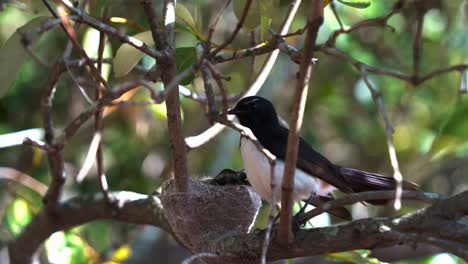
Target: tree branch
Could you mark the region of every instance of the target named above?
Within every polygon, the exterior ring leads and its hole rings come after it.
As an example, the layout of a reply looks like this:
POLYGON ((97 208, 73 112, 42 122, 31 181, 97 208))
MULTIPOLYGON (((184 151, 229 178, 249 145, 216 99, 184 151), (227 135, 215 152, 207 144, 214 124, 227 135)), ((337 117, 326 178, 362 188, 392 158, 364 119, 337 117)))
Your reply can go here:
MULTIPOLYGON (((260 89, 266 80, 271 71, 276 60, 279 54, 279 50, 277 49, 270 53, 270 54, 266 60, 256 78, 249 88, 244 92, 243 97, 248 96, 255 95, 260 89)), ((197 148, 207 143, 217 135, 222 132, 225 127, 225 125, 217 123, 198 135, 185 138, 185 143, 188 149, 192 149, 197 148)), ((295 16, 301 1, 297 0, 291 2, 286 16, 281 26, 280 34, 286 34, 291 26, 292 21, 295 16)), ((229 115, 228 120, 232 121, 234 117, 229 115)))
POLYGON ((279 241, 286 244, 292 241, 292 216, 294 181, 298 149, 299 135, 302 124, 302 121, 312 67, 312 60, 318 31, 323 21, 323 9, 321 0, 315 0, 311 2, 311 9, 307 24, 307 33, 304 46, 302 59, 296 84, 292 114, 289 131, 284 173, 282 184, 281 203, 282 208, 280 214, 279 241))
POLYGON ((251 4, 253 0, 247 0, 245 3, 241 17, 238 22, 235 29, 234 30, 230 36, 225 42, 220 45, 213 51, 208 55, 208 59, 212 58, 214 56, 220 51, 222 50, 232 42, 235 38, 242 27, 245 20, 250 9, 251 4))
MULTIPOLYGON (((276 241, 271 244, 268 253, 268 261, 308 256, 334 252, 347 251, 357 249, 371 249, 380 248, 407 243, 414 245, 422 242, 416 240, 408 241, 407 237, 395 235, 394 231, 402 233, 416 233, 420 235, 429 235, 434 238, 423 242, 441 247, 441 240, 446 244, 444 249, 458 255, 466 260, 467 256, 456 253, 468 252, 468 226, 465 222, 455 226, 454 224, 458 218, 468 215, 468 204, 466 200, 468 196, 468 190, 452 197, 437 202, 432 206, 396 218, 374 218, 357 220, 341 225, 297 231, 294 241, 286 247, 276 241), (450 246, 455 244, 457 247, 450 246)), ((224 239, 215 252, 223 252, 222 256, 237 256, 245 261, 259 259, 262 246, 261 236, 252 234, 224 239)))
POLYGON ((398 0, 394 5, 392 9, 386 14, 380 17, 363 20, 347 28, 342 24, 334 6, 333 2, 331 3, 331 7, 334 14, 337 20, 340 25, 340 29, 333 32, 333 33, 326 42, 326 46, 330 46, 330 47, 334 46, 337 38, 342 34, 346 34, 351 33, 360 29, 365 28, 376 26, 381 26, 383 27, 388 26, 387 23, 388 20, 403 7, 403 0, 398 0))
POLYGON ((364 68, 367 72, 379 75, 386 76, 402 80, 416 86, 421 84, 434 77, 454 71, 463 71, 468 69, 468 64, 460 64, 438 69, 428 73, 422 76, 416 76, 407 74, 392 70, 371 66, 353 58, 339 49, 325 46, 318 47, 318 51, 328 55, 330 55, 347 62, 355 67, 359 71, 364 68))
MULTIPOLYGON (((85 61, 85 62, 89 68, 91 74, 95 80, 98 85, 101 84, 108 89, 111 89, 107 83, 96 68, 94 64, 80 44, 76 38, 76 33, 74 29, 70 26, 68 16, 65 15, 65 12, 59 12, 58 15, 47 0, 43 0, 44 4, 50 12, 55 18, 60 18, 61 22, 60 25, 73 45, 73 46, 79 54, 85 61)), ((58 11, 63 10, 62 8, 58 11)), ((59 6, 61 8, 63 7, 59 6)))
MULTIPOLYGON (((386 200, 395 199, 396 195, 395 191, 370 191, 366 192, 355 193, 349 194, 342 198, 330 201, 323 204, 302 215, 298 221, 302 224, 306 222, 310 219, 320 214, 331 210, 332 209, 352 204, 363 201, 386 200)), ((447 198, 445 195, 434 193, 428 193, 416 191, 403 191, 401 195, 401 199, 410 200, 415 200, 430 203, 447 198)))
POLYGON ((178 192, 187 192, 187 182, 188 178, 187 167, 186 147, 182 131, 182 125, 180 107, 178 82, 173 83, 176 79, 177 73, 175 56, 174 35, 175 11, 175 1, 169 0, 164 1, 164 22, 165 28, 163 29, 158 25, 154 8, 151 0, 141 0, 140 2, 146 14, 157 49, 163 56, 159 58, 155 57, 159 69, 161 69, 161 78, 164 84, 166 93, 166 98, 167 120, 172 151, 172 155, 174 175, 178 192))
POLYGON ((41 106, 45 136, 45 144, 49 147, 47 153, 48 162, 52 177, 52 181, 43 200, 44 203, 49 213, 53 213, 55 209, 60 196, 62 187, 65 181, 63 170, 63 156, 60 148, 56 148, 52 115, 52 108, 53 100, 56 89, 56 85, 61 75, 65 69, 63 61, 57 61, 52 67, 49 72, 48 77, 46 91, 42 97, 41 106))
MULTIPOLYGON (((462 252, 468 252, 468 224, 460 219, 468 214, 468 190, 449 198, 436 201, 432 206, 394 218, 377 218, 356 220, 345 224, 334 226, 301 230, 297 234, 294 241, 286 247, 277 242, 273 241, 269 248, 267 258, 273 260, 309 256, 332 252, 346 251, 356 249, 372 249, 407 243, 413 244, 420 243, 435 245, 466 259, 462 252), (411 238, 416 235, 429 237, 423 241, 411 238)), ((117 211, 108 205, 101 192, 90 196, 73 198, 58 205, 55 217, 50 216, 45 209, 41 211, 23 231, 9 246, 11 263, 31 263, 32 257, 36 250, 52 233, 99 219, 111 219, 136 224, 147 224, 160 227, 169 233, 173 232, 164 215, 158 197, 123 191, 113 193, 118 207, 117 211)), ((218 261, 229 260, 236 260, 244 263, 255 262, 260 259, 263 246, 263 234, 255 233, 227 236, 224 231, 221 237, 212 237, 200 251, 195 253, 203 252, 214 253, 218 255, 218 261)), ((210 215, 210 218, 225 218, 225 215, 210 215)), ((200 217, 201 221, 218 221, 218 219, 207 220, 206 216, 200 217)), ((205 211, 190 207, 191 211, 198 210, 200 215, 205 211)), ((223 190, 232 193, 233 187, 223 190)), ((373 199, 379 196, 368 194, 373 199)), ((201 207, 207 204, 199 203, 201 207)), ((215 191, 212 185, 211 192, 215 191)))
POLYGON ((150 56, 154 58, 159 58, 163 55, 158 51, 148 47, 146 44, 139 40, 122 33, 117 29, 92 17, 88 14, 82 10, 74 7, 70 5, 65 5, 66 9, 74 16, 69 16, 69 19, 75 20, 81 22, 90 26, 96 29, 96 30, 105 32, 107 35, 112 36, 116 38, 123 43, 129 44, 137 49, 150 56))
POLYGON ((366 71, 362 68, 361 73, 362 77, 371 94, 374 101, 377 106, 379 111, 381 114, 384 121, 389 155, 391 163, 393 170, 393 177, 396 183, 395 192, 394 209, 398 211, 401 207, 401 196, 403 188, 403 178, 402 174, 400 170, 396 152, 393 141, 393 128, 385 108, 381 93, 375 88, 368 78, 366 71))
POLYGON ((107 200, 99 193, 89 196, 82 196, 73 198, 63 203, 58 204, 54 217, 50 215, 43 209, 22 232, 9 246, 9 251, 11 263, 20 264, 32 263, 32 256, 38 248, 49 236, 55 232, 67 229, 96 220, 103 219, 110 219, 137 224, 148 224, 160 227, 166 231, 171 233, 171 229, 162 212, 162 208, 159 200, 156 196, 151 196, 130 192, 123 191, 112 193, 118 207, 117 211, 113 208, 108 206, 107 200))

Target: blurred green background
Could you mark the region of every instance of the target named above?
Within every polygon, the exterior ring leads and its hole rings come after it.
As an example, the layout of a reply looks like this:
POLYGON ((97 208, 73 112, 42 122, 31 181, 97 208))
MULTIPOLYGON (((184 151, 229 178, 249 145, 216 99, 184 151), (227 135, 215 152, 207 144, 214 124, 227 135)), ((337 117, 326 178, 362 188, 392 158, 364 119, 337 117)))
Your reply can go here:
MULTIPOLYGON (((416 87, 400 80, 384 76, 370 75, 370 80, 382 94, 386 109, 394 127, 394 141, 404 178, 418 183, 424 191, 438 192, 450 195, 468 189, 468 96, 461 92, 461 72, 454 71, 431 79, 416 87)), ((361 76, 350 64, 317 51, 318 64, 314 68, 302 132, 303 137, 336 164, 391 175, 392 169, 390 164, 383 121, 361 76)), ((104 118, 104 157, 105 171, 111 189, 150 193, 157 190, 169 165, 169 145, 164 105, 137 104, 117 107, 104 118)), ((47 79, 47 70, 26 55, 23 60, 13 53, 0 62, 0 68, 12 81, 0 80, 1 91, 6 91, 0 102, 0 166, 17 169, 47 185, 50 181, 46 156, 39 150, 27 146, 13 145, 10 133, 36 128, 27 133, 41 134, 42 120, 40 106, 47 79)), ((335 46, 350 56, 369 65, 411 74, 412 70, 412 48, 416 22, 416 12, 412 1, 406 1, 404 8, 387 22, 391 27, 372 27, 339 36, 335 46)), ((147 228, 104 221, 100 221, 53 235, 48 241, 44 250, 51 256, 72 263, 104 262, 117 263, 127 260, 135 248, 131 246, 147 228)), ((429 8, 424 18, 421 69, 423 74, 451 65, 468 63, 468 2, 463 0, 443 1, 430 0, 425 3, 429 8)), ((3 180, 0 175, 0 248, 4 247, 28 222, 42 205, 38 194, 18 184, 3 180)), ((205 145, 188 153, 189 171, 193 177, 215 176, 223 168, 242 169, 242 163, 238 148, 239 134, 227 128, 223 133, 205 145)), ((80 184, 73 180, 84 162, 93 134, 93 123, 88 121, 64 148, 67 177, 63 198, 96 192, 100 189, 94 168, 80 184)), ((76 85, 76 80, 86 82, 89 77, 84 68, 74 68, 60 78, 53 104, 53 116, 57 132, 89 106, 76 85)), ((297 65, 281 53, 271 73, 259 94, 273 101, 282 118, 289 121, 297 65)), ((7 41, 17 29, 35 17, 50 16, 40 0, 0 1, 0 44, 4 57, 7 41)), ((252 47, 252 34, 256 43, 269 38, 268 25, 277 30, 287 9, 287 1, 264 1, 270 4, 259 12, 260 22, 251 17, 248 28, 244 28, 231 46, 237 48, 252 47)), ((229 94, 237 94, 246 89, 259 71, 266 55, 216 65, 218 70, 232 79, 224 84, 229 94)), ((107 5, 108 16, 123 17, 147 30, 148 25, 140 6, 130 1, 118 0, 114 1, 94 0, 89 2, 85 10, 98 18, 107 5)), ((210 25, 224 5, 223 1, 177 1, 186 7, 200 36, 207 36, 210 25)), ((351 25, 362 20, 385 15, 396 1, 373 0, 369 7, 360 9, 336 3, 337 10, 344 24, 351 25)), ((58 26, 43 35, 33 46, 34 53, 48 63, 63 55, 68 40, 58 26)), ((199 134, 210 126, 201 105, 181 95, 184 136, 199 134)), ((239 1, 233 7, 229 6, 216 28, 212 42, 221 43, 234 28, 239 1)), ((158 231, 151 230, 167 261, 180 261, 185 256, 170 238, 158 231)), ((77 36, 90 56, 96 53, 99 35, 82 24, 77 36)), ((319 32, 318 43, 324 43, 339 26, 329 6, 324 9, 325 21, 319 32)), ((462 263, 449 254, 431 255, 430 250, 427 257, 398 263, 462 263)), ((190 32, 180 30, 176 34, 176 47, 194 47, 199 40, 190 32)), ((356 217, 394 214, 389 210, 373 207, 361 208, 357 205, 352 209, 356 217)), ((308 4, 306 0, 295 17, 290 33, 305 26, 308 4)), ((106 57, 113 58, 121 44, 112 37, 106 45, 106 57)), ((186 87, 203 95, 203 85, 200 75, 195 77, 186 87)), ((131 35, 142 31, 128 23, 112 25, 131 35)), ((131 97, 132 102, 149 100, 147 91, 140 89, 131 97)), ((123 81, 109 68, 105 75, 111 85, 123 81)), ((327 257, 340 261, 375 263, 364 254, 356 260, 327 257)), ((140 68, 149 68, 155 62, 145 56, 139 63, 140 68)), ((403 203, 403 213, 422 206, 418 203, 403 203)), ((300 48, 303 40, 300 36, 287 39, 290 44, 300 48)), ((93 88, 82 85, 89 94, 93 94, 93 88)), ((72 51, 71 59, 79 56, 72 51)), ((22 46, 16 48, 22 53, 22 46)))

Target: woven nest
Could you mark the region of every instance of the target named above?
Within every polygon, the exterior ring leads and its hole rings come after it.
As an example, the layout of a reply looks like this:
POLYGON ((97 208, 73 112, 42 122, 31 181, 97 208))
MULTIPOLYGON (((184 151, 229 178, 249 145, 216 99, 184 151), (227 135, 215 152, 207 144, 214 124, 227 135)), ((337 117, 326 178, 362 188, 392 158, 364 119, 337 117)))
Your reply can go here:
POLYGON ((175 191, 174 180, 169 180, 164 183, 161 198, 164 213, 172 229, 178 240, 194 253, 203 252, 212 252, 216 247, 217 240, 230 236, 248 233, 255 221, 256 216, 261 205, 261 199, 257 193, 249 186, 241 185, 235 185, 217 186, 202 182, 193 180, 189 178, 188 193, 180 193, 175 191))

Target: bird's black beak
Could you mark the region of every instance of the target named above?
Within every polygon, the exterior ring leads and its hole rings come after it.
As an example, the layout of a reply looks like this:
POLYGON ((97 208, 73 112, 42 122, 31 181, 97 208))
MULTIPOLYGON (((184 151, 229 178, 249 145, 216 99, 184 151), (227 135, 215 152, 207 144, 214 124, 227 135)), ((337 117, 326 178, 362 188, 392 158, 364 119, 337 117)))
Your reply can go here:
POLYGON ((230 108, 227 112, 227 114, 231 115, 235 115, 240 114, 243 112, 236 109, 237 108, 232 108, 231 110, 230 108))
POLYGON ((248 111, 244 110, 236 109, 235 107, 227 111, 227 114, 234 115, 240 115, 249 113, 248 111))

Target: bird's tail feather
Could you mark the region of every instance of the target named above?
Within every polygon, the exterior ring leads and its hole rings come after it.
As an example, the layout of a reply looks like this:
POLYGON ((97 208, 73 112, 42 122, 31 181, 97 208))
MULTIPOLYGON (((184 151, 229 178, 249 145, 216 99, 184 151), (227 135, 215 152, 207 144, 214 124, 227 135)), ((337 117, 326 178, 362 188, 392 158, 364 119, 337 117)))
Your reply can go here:
MULTIPOLYGON (((392 178, 384 176, 379 174, 348 168, 342 167, 337 167, 338 171, 347 182, 354 192, 376 191, 379 190, 394 190, 396 187, 396 181, 392 178)), ((418 185, 412 182, 408 181, 403 181, 403 190, 417 190, 419 189, 418 185)), ((374 204, 381 204, 389 201, 367 201, 374 204)))

